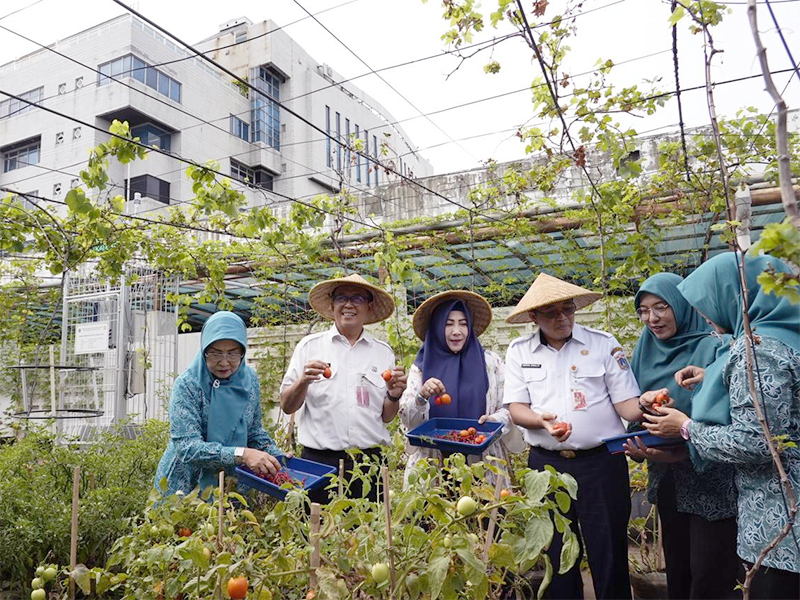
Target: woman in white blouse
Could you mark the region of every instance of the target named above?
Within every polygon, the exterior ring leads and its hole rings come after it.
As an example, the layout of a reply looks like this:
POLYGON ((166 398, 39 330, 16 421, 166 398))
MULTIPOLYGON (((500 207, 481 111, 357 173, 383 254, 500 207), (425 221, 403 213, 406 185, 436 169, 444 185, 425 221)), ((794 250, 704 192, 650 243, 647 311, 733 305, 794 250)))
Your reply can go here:
MULTIPOLYGON (((408 376, 408 385, 401 399, 400 414, 404 425, 409 431, 432 418, 464 418, 503 423, 503 435, 488 447, 483 456, 470 455, 471 463, 490 455, 508 462, 509 453, 524 451, 525 445, 507 410, 503 405, 504 364, 499 355, 483 348, 478 339, 492 320, 491 306, 481 295, 465 290, 451 290, 432 296, 416 310, 413 319, 414 332, 423 342, 408 376)), ((442 454, 435 449, 410 446, 406 449, 409 455, 405 472, 405 483, 419 458, 439 458, 442 454)))

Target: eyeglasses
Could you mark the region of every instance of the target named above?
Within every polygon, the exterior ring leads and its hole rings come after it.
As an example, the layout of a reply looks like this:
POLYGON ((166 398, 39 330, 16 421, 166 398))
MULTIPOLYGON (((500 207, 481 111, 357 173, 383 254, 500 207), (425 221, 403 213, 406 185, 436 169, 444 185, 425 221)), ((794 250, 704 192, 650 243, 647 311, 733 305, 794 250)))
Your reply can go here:
POLYGON ((359 294, 350 295, 350 296, 343 294, 337 294, 332 296, 333 304, 338 305, 346 304, 349 302, 355 305, 361 305, 365 304, 370 301, 365 295, 359 294))
POLYGON ((651 314, 656 317, 661 318, 665 316, 670 309, 670 305, 664 302, 654 305, 649 308, 639 308, 635 310, 637 317, 641 320, 647 320, 651 318, 651 314))
POLYGON ((236 363, 242 360, 243 354, 241 351, 235 350, 228 352, 220 352, 215 350, 205 351, 204 355, 207 360, 214 362, 220 362, 224 359, 231 363, 236 363))
POLYGON ((566 316, 570 316, 574 314, 578 308, 573 304, 565 306, 560 309, 553 309, 546 311, 534 310, 533 312, 535 315, 549 319, 554 319, 562 314, 566 316))

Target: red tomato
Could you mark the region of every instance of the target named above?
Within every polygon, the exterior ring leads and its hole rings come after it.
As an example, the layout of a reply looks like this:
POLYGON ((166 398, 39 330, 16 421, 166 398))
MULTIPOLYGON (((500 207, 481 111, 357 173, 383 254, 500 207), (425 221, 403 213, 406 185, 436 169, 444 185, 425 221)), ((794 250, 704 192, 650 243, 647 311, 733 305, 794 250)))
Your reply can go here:
POLYGON ((466 430, 461 430, 459 435, 463 438, 468 438, 470 435, 469 431, 465 429, 466 430))
POLYGON ((560 437, 564 435, 568 431, 569 425, 565 422, 556 422, 553 427, 553 435, 560 437))
POLYGON ((177 532, 179 537, 188 537, 192 534, 192 530, 190 528, 186 527, 180 527, 177 532))
POLYGON ((437 405, 442 405, 443 403, 442 397, 437 395, 434 399, 434 403, 437 405))
POLYGON ((236 600, 241 600, 247 597, 248 585, 248 581, 246 577, 240 576, 228 580, 227 587, 227 592, 231 599, 236 600))
POLYGON ((330 378, 332 376, 332 372, 330 367, 328 365, 323 372, 323 376, 326 378, 330 378))
POLYGON ((382 375, 383 379, 387 382, 391 380, 392 378, 392 371, 387 369, 387 370, 382 373, 382 375))
POLYGON ((469 426, 468 431, 471 435, 475 435, 476 434, 476 430, 474 427, 470 427, 469 426))
POLYGON ((510 494, 509 490, 507 489, 502 489, 500 493, 500 499, 504 499, 508 497, 510 494))
POLYGON ((442 403, 448 406, 451 402, 451 396, 446 393, 441 396, 442 403))
POLYGON ((660 407, 668 403, 670 399, 668 394, 664 392, 659 392, 656 396, 653 402, 653 407, 660 407))

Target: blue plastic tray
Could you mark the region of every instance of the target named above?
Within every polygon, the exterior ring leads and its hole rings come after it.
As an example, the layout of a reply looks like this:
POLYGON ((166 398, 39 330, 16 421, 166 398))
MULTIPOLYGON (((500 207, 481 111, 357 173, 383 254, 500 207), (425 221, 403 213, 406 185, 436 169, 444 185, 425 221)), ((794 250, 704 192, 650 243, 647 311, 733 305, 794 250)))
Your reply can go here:
POLYGON ((488 447, 502 432, 502 424, 488 421, 480 425, 477 420, 455 418, 432 418, 405 434, 410 444, 415 446, 435 448, 445 452, 458 452, 466 454, 482 454, 488 447), (474 444, 437 438, 436 435, 444 435, 454 431, 458 432, 473 426, 478 432, 486 435, 486 440, 480 444, 474 444))
POLYGON ((686 443, 682 438, 663 438, 656 436, 645 430, 641 430, 614 437, 608 438, 602 440, 606 445, 610 453, 615 454, 624 452, 623 444, 630 438, 639 438, 647 447, 672 446, 679 446, 686 443))
MULTIPOLYGON (((328 476, 336 471, 335 467, 316 462, 294 457, 277 456, 278 460, 285 466, 283 468, 293 479, 304 482, 303 489, 308 491, 326 483, 328 476)), ((281 487, 255 474, 245 467, 236 467, 235 471, 242 482, 251 487, 283 500, 289 490, 281 487)))

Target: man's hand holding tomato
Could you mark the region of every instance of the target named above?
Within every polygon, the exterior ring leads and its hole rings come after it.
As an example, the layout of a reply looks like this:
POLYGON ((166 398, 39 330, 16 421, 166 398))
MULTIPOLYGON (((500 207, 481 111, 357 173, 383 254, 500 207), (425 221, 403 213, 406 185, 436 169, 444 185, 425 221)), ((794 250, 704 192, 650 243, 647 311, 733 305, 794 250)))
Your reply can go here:
POLYGON ((395 398, 399 398, 405 390, 407 386, 407 377, 404 368, 399 365, 395 365, 392 369, 388 370, 382 374, 383 379, 385 380, 388 394, 395 398), (387 380, 387 373, 391 375, 387 380))
POLYGON ((546 412, 541 413, 542 427, 560 443, 564 442, 570 437, 572 430, 572 425, 566 422, 558 421, 558 416, 555 414, 546 412))
POLYGON ((647 391, 641 394, 639 401, 642 406, 653 412, 659 407, 670 406, 674 406, 674 400, 670 397, 668 388, 662 388, 658 390, 647 391))

